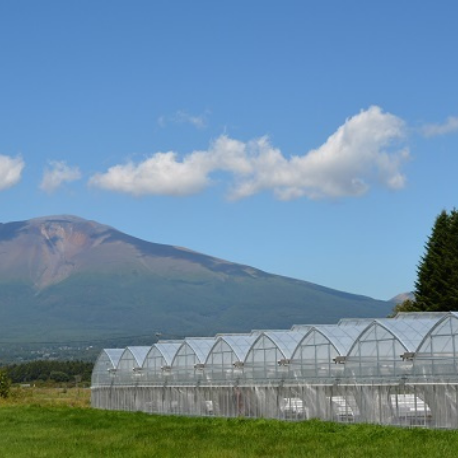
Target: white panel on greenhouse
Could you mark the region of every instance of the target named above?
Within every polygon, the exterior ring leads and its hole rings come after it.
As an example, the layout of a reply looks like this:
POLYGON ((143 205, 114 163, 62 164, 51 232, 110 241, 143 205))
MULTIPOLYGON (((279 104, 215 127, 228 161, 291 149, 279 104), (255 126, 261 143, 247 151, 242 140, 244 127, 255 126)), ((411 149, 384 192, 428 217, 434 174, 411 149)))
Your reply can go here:
POLYGON ((145 358, 151 347, 152 346, 129 346, 124 351, 118 362, 116 384, 123 385, 127 385, 136 384, 142 381, 143 375, 142 366, 145 358))
POLYGON ((439 321, 436 324, 425 337, 419 346, 415 354, 414 361, 414 373, 417 375, 425 375, 456 376, 458 372, 458 312, 449 312, 439 321))
POLYGON ((319 325, 309 324, 296 324, 291 327, 291 331, 297 331, 302 332, 303 330, 307 331, 313 327, 319 325))
POLYGON ((440 319, 448 315, 449 312, 398 312, 394 318, 394 319, 399 320, 408 319, 406 320, 425 319, 440 319))
POLYGON ((346 327, 363 326, 361 325, 367 326, 371 323, 377 319, 375 318, 342 318, 344 319, 340 319, 337 325, 341 327, 346 327))
POLYGON ((171 366, 173 359, 183 342, 182 340, 178 341, 179 340, 174 341, 160 341, 153 345, 147 354, 143 363, 143 368, 145 381, 150 383, 161 382, 168 379, 171 375, 171 366))
POLYGON ((181 345, 172 361, 171 367, 173 378, 178 382, 182 381, 199 380, 204 379, 204 371, 205 361, 209 353, 215 342, 215 338, 186 338, 181 345))
POLYGON ((260 381, 267 379, 282 379, 288 377, 289 373, 288 367, 290 362, 291 357, 300 341, 306 333, 308 328, 302 330, 294 331, 265 331, 260 334, 254 342, 245 359, 244 368, 245 378, 260 381))
POLYGON ((113 381, 115 376, 116 368, 121 357, 125 349, 103 349, 97 359, 92 372, 92 376, 91 383, 92 387, 97 387, 106 385, 110 385, 113 381))
POLYGON ((367 325, 360 324, 351 326, 325 325, 312 326, 299 343, 291 358, 290 367, 291 374, 294 378, 305 379, 321 377, 320 378, 338 377, 342 375, 344 370, 343 364, 338 364, 337 358, 346 356, 349 350, 354 343, 356 339, 367 326, 367 325))
POLYGON ((425 336, 437 322, 439 318, 427 317, 423 319, 416 316, 411 319, 407 317, 400 319, 378 319, 369 324, 356 340, 354 344, 349 351, 345 360, 345 375, 356 377, 404 375, 410 373, 412 368, 411 356, 425 336))
POLYGON ((257 338, 257 334, 246 335, 242 334, 233 334, 231 335, 222 335, 218 337, 207 357, 205 364, 205 371, 208 379, 214 381, 235 381, 243 377, 243 367, 244 361, 248 352, 257 338))

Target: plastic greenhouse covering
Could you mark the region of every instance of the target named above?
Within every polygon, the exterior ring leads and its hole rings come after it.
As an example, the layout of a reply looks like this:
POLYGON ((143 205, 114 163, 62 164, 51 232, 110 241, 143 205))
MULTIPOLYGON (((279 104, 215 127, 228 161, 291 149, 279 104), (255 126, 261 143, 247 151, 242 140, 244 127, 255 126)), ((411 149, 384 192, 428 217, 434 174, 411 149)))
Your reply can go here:
POLYGON ((166 414, 262 417, 296 420, 316 418, 341 422, 367 422, 405 426, 458 428, 458 312, 436 313, 400 313, 393 318, 379 319, 342 319, 337 324, 321 325, 296 325, 288 330, 258 330, 245 334, 220 334, 216 336, 157 342, 150 346, 103 350, 96 361, 92 376, 92 405, 98 408, 149 412, 166 414))
POLYGON ((151 347, 144 346, 138 347, 130 346, 125 349, 118 362, 115 378, 118 384, 125 384, 130 385, 135 382, 142 372, 142 368, 144 360, 151 347))
POLYGON ((167 380, 171 374, 171 365, 174 358, 182 343, 181 341, 167 341, 161 342, 161 341, 151 347, 148 352, 143 363, 143 369, 145 380, 152 383, 158 380, 167 380))
POLYGON ((94 369, 92 375, 92 384, 99 385, 111 384, 113 378, 119 361, 124 351, 123 349, 104 349, 99 356, 95 364, 94 369))
POLYGON ((208 354, 205 364, 205 371, 207 379, 216 382, 222 382, 236 380, 243 374, 243 366, 247 354, 257 337, 256 335, 237 335, 219 336, 208 354))
POLYGON ((296 378, 324 378, 337 377, 342 375, 344 367, 340 364, 336 364, 335 360, 346 355, 356 338, 363 330, 365 326, 361 325, 350 326, 325 325, 311 327, 296 347, 291 358, 290 366, 296 378))

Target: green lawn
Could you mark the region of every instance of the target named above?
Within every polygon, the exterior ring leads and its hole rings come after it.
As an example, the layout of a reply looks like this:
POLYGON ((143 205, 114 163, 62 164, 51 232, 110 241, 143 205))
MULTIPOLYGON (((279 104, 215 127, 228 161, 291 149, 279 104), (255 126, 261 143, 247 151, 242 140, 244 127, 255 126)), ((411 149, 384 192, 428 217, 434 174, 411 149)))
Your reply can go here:
POLYGON ((66 403, 61 400, 68 394, 61 394, 60 403, 50 402, 43 397, 36 402, 0 402, 0 458, 71 457, 225 457, 377 457, 395 458, 400 457, 458 457, 458 431, 442 431, 392 428, 369 425, 342 425, 317 421, 292 423, 270 420, 221 419, 156 416, 139 413, 101 411, 79 406, 73 402, 66 403))

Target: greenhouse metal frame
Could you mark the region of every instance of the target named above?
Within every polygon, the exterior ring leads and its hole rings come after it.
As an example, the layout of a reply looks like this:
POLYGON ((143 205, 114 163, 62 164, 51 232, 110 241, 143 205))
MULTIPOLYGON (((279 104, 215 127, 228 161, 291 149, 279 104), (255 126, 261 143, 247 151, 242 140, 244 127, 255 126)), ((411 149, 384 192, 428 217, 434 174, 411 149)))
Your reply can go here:
POLYGON ((91 401, 95 408, 166 414, 232 417, 261 417, 294 420, 316 418, 348 423, 363 422, 391 425, 439 428, 458 428, 458 312, 430 313, 398 313, 394 318, 378 319, 344 319, 334 325, 295 325, 289 330, 257 330, 247 334, 223 334, 212 337, 188 338, 181 340, 160 341, 151 346, 103 350, 97 360, 92 374, 91 401))

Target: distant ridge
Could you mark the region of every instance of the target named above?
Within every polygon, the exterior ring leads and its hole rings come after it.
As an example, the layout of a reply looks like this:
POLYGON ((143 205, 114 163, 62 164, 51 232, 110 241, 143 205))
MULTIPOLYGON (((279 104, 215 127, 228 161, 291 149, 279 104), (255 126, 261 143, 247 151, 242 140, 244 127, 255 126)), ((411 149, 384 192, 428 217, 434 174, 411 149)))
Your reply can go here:
POLYGON ((81 338, 102 338, 108 336, 163 333, 163 335, 207 335, 218 332, 245 332, 255 328, 287 328, 296 323, 333 323, 344 317, 384 317, 392 310, 392 302, 375 300, 368 297, 342 292, 307 282, 267 273, 253 267, 233 263, 184 248, 148 242, 123 233, 109 226, 70 215, 57 215, 16 222, 0 224, 0 333, 3 339, 23 341, 58 340, 81 338))
POLYGON ((405 301, 406 300, 412 300, 412 302, 415 298, 415 296, 413 292, 404 292, 406 293, 401 293, 393 297, 390 301, 396 304, 399 304, 405 301))

